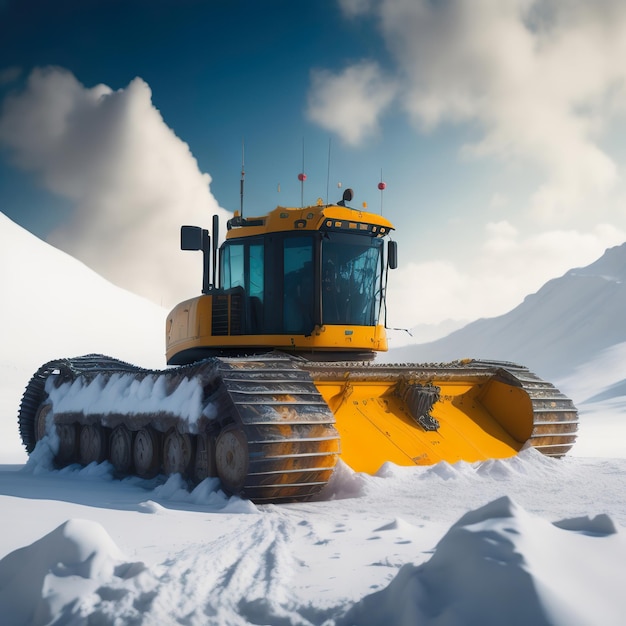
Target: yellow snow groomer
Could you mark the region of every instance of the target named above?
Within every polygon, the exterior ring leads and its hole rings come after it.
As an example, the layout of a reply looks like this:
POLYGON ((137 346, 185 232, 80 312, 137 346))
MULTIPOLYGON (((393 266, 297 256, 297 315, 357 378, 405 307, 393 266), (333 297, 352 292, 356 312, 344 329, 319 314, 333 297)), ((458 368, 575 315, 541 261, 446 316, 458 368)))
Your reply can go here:
POLYGON ((202 294, 176 306, 166 318, 166 356, 169 369, 149 371, 97 354, 45 363, 29 382, 20 409, 20 434, 29 453, 46 434, 56 440, 58 464, 110 460, 120 475, 133 473, 146 477, 179 472, 194 481, 217 475, 226 491, 260 502, 298 501, 315 497, 329 480, 339 458, 356 471, 375 473, 386 461, 401 465, 427 465, 441 462, 474 461, 515 456, 524 446, 534 446, 547 455, 562 456, 574 445, 578 415, 571 401, 525 368, 511 363, 464 360, 450 363, 386 365, 372 363, 377 352, 387 350, 385 327, 387 272, 397 266, 397 245, 388 238, 394 226, 382 216, 346 206, 353 194, 347 189, 341 202, 298 208, 279 207, 263 216, 229 219, 225 241, 218 250, 218 222, 214 216, 212 234, 198 226, 181 227, 181 249, 202 251, 204 273, 202 294), (93 396, 109 399, 94 403, 93 396))

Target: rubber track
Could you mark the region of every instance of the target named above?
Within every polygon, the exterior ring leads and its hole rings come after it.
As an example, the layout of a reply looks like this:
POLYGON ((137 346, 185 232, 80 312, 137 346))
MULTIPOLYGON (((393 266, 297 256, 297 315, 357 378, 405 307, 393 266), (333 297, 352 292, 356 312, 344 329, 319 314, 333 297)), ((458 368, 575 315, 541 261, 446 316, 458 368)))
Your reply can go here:
POLYGON ((222 395, 221 415, 230 415, 247 436, 249 450, 249 469, 245 484, 239 494, 256 502, 274 502, 307 500, 314 496, 326 485, 332 474, 340 452, 339 435, 334 426, 335 418, 315 386, 309 373, 302 369, 300 360, 277 353, 260 357, 219 359, 221 388, 228 393, 222 395))
POLYGON ((58 359, 46 363, 39 368, 27 385, 21 401, 18 416, 19 429, 23 444, 29 454, 33 451, 36 444, 35 421, 37 410, 46 397, 45 386, 47 378, 53 374, 58 374, 65 380, 73 380, 81 376, 89 381, 100 373, 133 372, 152 372, 113 358, 97 354, 90 354, 79 357, 58 359))
MULTIPOLYGON (((80 378, 87 382, 99 375, 130 374, 140 379, 150 375, 164 375, 172 380, 172 389, 184 377, 200 377, 206 393, 205 401, 215 405, 217 418, 208 424, 212 436, 216 439, 222 427, 233 426, 242 430, 248 443, 248 470, 245 482, 237 494, 257 502, 305 501, 316 495, 329 482, 340 451, 339 436, 334 427, 334 418, 307 372, 298 367, 299 361, 284 355, 272 354, 259 357, 209 359, 189 365, 163 370, 144 369, 103 355, 93 355, 50 361, 38 369, 26 387, 19 410, 19 430, 27 452, 31 453, 36 444, 35 421, 37 410, 46 398, 45 386, 47 378, 53 374, 66 382, 80 378)), ((74 421, 76 416, 54 414, 57 421, 74 421)), ((106 416, 89 415, 90 422, 104 420, 106 416)), ((177 416, 170 415, 170 425, 176 421, 177 416)), ((145 416, 144 422, 150 422, 150 416, 145 416)), ((162 415, 159 422, 167 421, 162 415)))

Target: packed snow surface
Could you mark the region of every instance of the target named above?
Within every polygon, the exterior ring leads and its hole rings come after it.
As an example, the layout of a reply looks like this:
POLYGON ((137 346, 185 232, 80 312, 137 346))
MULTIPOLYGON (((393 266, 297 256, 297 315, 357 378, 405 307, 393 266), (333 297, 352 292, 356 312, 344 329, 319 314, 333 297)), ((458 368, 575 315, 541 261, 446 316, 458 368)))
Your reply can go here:
POLYGON ((115 481, 107 464, 51 470, 37 454, 25 468, 4 466, 0 476, 3 533, 0 539, 0 613, 7 624, 283 624, 336 626, 394 624, 495 624, 622 625, 626 602, 623 586, 626 564, 626 509, 623 498, 626 483, 626 459, 546 458, 529 449, 516 458, 475 464, 459 463, 409 469, 386 463, 376 476, 357 474, 342 465, 319 502, 260 506, 224 495, 216 479, 208 479, 190 491, 179 476, 145 482, 136 478, 115 481))

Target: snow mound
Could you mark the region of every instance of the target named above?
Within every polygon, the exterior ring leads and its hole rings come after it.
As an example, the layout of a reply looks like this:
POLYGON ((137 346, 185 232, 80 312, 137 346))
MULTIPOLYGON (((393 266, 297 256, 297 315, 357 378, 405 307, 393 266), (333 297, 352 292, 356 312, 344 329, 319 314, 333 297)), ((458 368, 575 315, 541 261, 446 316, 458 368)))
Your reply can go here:
POLYGON ((552 524, 527 512, 505 496, 462 516, 448 531, 438 544, 431 560, 418 566, 406 563, 386 588, 365 597, 350 609, 337 624, 371 626, 387 623, 460 626, 465 624, 500 625, 524 625, 619 624, 626 613, 626 599, 623 593, 623 564, 626 557, 626 542, 607 516, 566 520, 552 524))
POLYGON ((106 586, 116 578, 125 580, 139 575, 146 569, 142 563, 126 563, 122 553, 102 526, 95 522, 79 519, 70 519, 45 536, 30 545, 11 552, 0 561, 0 612, 4 622, 15 626, 48 624, 54 619, 65 623, 79 619, 81 612, 89 603, 89 596, 97 593, 101 597, 105 595, 106 586))
POLYGON ((398 531, 405 532, 415 530, 415 527, 407 522, 401 518, 395 518, 393 521, 380 527, 375 529, 374 532, 391 531, 398 531))
POLYGON ((239 514, 258 513, 258 508, 251 501, 228 495, 222 490, 220 481, 217 477, 207 478, 196 485, 192 485, 179 474, 169 476, 159 475, 151 479, 143 479, 137 476, 129 476, 118 482, 114 476, 114 467, 107 461, 98 464, 93 462, 86 466, 74 464, 56 470, 53 459, 54 454, 50 442, 48 435, 38 442, 26 465, 19 471, 36 476, 47 476, 62 475, 67 481, 86 482, 103 481, 136 486, 151 493, 151 499, 139 503, 136 508, 140 513, 155 514, 167 514, 167 504, 187 505, 191 508, 198 508, 215 513, 239 514))
POLYGON ((316 499, 324 500, 341 499, 346 499, 358 497, 363 494, 368 477, 364 474, 358 473, 353 470, 339 458, 339 460, 332 475, 328 483, 323 489, 316 499))
POLYGON ((188 483, 184 480, 180 474, 174 474, 166 478, 166 482, 156 487, 153 492, 154 498, 164 501, 193 504, 215 512, 231 513, 235 514, 258 513, 256 505, 248 500, 244 500, 236 496, 228 496, 221 490, 219 478, 206 478, 190 491, 188 483))

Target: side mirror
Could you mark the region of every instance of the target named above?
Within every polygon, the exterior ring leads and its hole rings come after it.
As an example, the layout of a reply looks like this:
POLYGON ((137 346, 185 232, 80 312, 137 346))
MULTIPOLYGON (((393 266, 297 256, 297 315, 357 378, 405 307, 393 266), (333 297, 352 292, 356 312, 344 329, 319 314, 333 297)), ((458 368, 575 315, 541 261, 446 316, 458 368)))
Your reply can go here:
POLYGON ((351 188, 347 188, 343 193, 342 200, 341 200, 336 204, 339 206, 346 206, 346 202, 350 202, 353 198, 354 197, 354 193, 352 189, 351 188))
POLYGON ((202 250, 203 246, 203 239, 202 228, 195 226, 181 226, 181 250, 202 250))
POLYGON ((201 250, 203 254, 203 284, 202 293, 207 294, 211 288, 210 279, 210 255, 211 247, 209 231, 196 226, 181 226, 181 249, 194 251, 201 250))
POLYGON ((389 240, 388 243, 388 253, 387 257, 388 261, 388 267, 391 269, 396 269, 398 266, 398 251, 397 242, 389 240))

